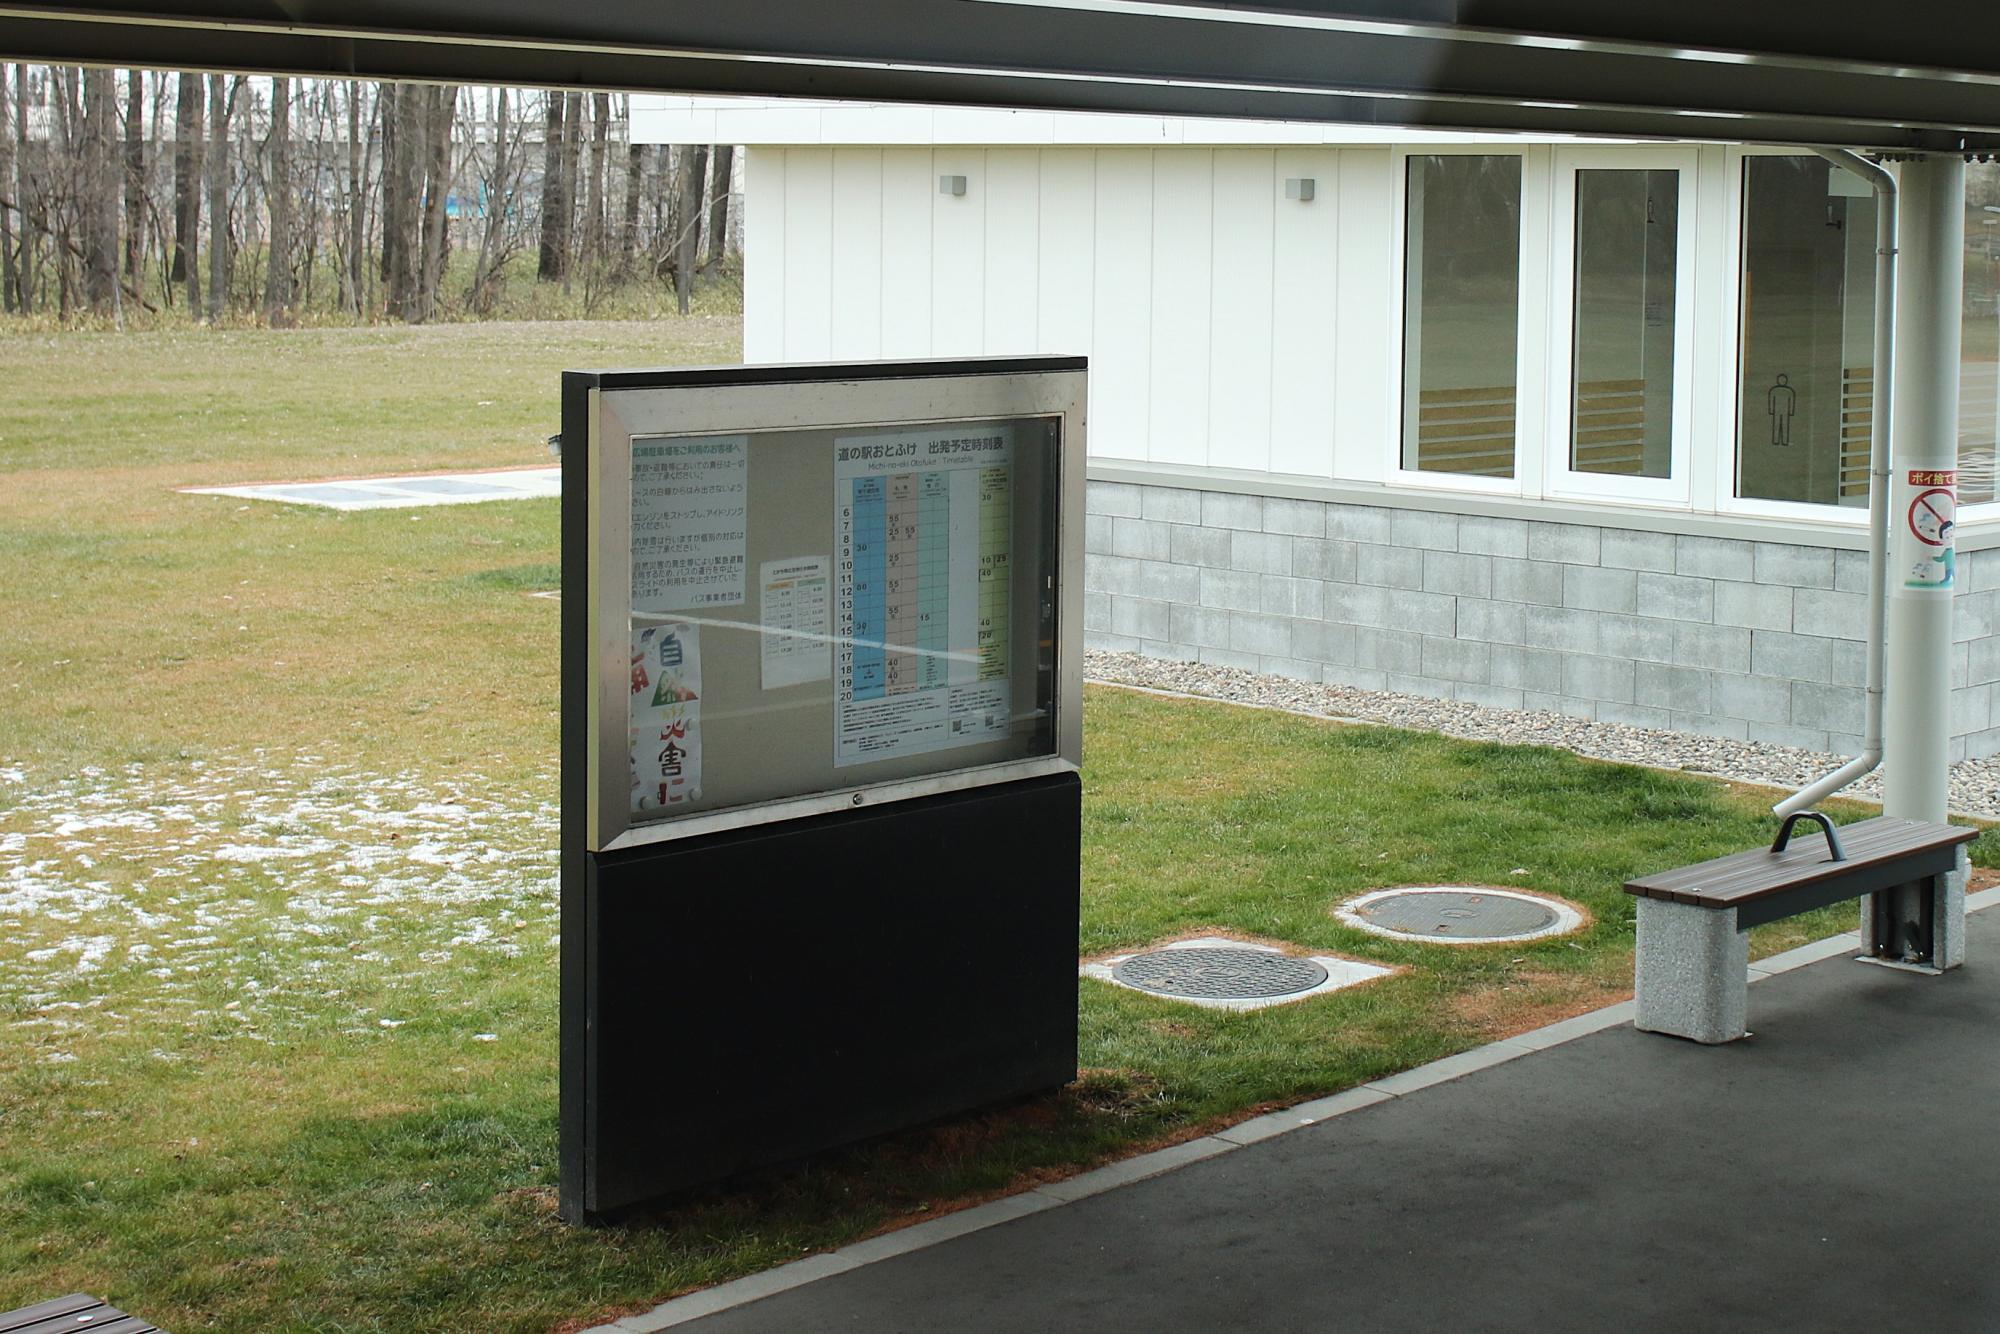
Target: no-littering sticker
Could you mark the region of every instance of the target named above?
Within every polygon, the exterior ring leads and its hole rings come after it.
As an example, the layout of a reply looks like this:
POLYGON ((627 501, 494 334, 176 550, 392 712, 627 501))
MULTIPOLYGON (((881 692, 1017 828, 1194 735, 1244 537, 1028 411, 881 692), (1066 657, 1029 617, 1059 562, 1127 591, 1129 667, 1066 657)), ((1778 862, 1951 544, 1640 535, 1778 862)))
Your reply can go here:
POLYGON ((1910 470, 1907 475, 1909 487, 1919 488, 1910 501, 1907 518, 1910 534, 1917 541, 1920 554, 1907 571, 1903 586, 1914 589, 1948 590, 1952 587, 1955 568, 1953 537, 1956 522, 1955 473, 1949 470, 1910 470))

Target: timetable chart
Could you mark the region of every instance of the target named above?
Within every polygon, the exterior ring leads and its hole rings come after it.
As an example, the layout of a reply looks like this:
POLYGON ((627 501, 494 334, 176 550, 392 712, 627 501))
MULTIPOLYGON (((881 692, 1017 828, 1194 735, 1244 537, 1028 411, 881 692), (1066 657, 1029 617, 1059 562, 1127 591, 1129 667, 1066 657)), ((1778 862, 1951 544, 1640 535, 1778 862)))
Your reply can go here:
POLYGON ((1011 587, 1013 427, 1008 423, 838 437, 835 443, 836 623, 835 764, 854 764, 1004 738, 1011 729, 1009 606, 1011 587))

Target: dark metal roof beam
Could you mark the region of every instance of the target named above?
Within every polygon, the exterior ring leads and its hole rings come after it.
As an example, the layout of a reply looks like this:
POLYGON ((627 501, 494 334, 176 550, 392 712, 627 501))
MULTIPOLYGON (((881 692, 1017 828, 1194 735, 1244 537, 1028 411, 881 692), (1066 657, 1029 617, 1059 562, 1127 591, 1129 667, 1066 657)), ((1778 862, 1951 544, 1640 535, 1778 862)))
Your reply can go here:
POLYGON ((107 12, 0 3, 0 56, 38 60, 251 70, 345 76, 895 100, 1542 132, 1936 149, 2000 146, 2000 71, 1891 69, 1782 51, 1756 59, 1718 50, 1644 47, 1630 39, 1500 33, 1338 13, 1330 6, 1294 15, 1172 0, 883 0, 833 6, 797 0, 737 0, 723 7, 670 0, 549 6, 541 0, 442 0, 342 4, 265 0, 192 1, 107 12))

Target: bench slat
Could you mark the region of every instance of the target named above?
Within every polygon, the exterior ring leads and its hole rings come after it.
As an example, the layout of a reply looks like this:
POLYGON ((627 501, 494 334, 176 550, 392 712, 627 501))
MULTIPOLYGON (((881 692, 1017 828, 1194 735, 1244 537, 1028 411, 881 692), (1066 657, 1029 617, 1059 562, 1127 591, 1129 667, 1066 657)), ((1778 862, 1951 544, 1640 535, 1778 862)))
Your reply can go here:
POLYGON ((1846 827, 1841 838, 1849 858, 1844 862, 1835 862, 1818 830, 1800 830, 1784 853, 1774 855, 1766 849, 1755 849, 1634 881, 1652 896, 1691 894, 1702 898, 1727 897, 1766 886, 1790 885, 1817 868, 1831 873, 1858 868, 1863 863, 1912 851, 1904 845, 1905 829, 1870 829, 1858 824, 1846 827))
MULTIPOLYGON (((1838 881, 1878 881, 1887 865, 1906 860, 1929 861, 1956 858, 1953 849, 1980 836, 1977 829, 1884 816, 1840 827, 1839 834, 1848 859, 1834 862, 1822 836, 1816 829, 1799 829, 1783 854, 1759 848, 1627 881, 1626 891, 1636 896, 1717 908, 1737 906, 1822 883, 1830 893, 1838 881)), ((1917 875, 1938 872, 1918 870, 1917 875)))
POLYGON ((72 1315, 84 1312, 100 1311, 106 1308, 106 1302, 87 1294, 77 1293, 42 1302, 35 1305, 0 1314, 0 1334, 11 1334, 55 1317, 72 1315))
POLYGON ((100 1334, 161 1334, 157 1327, 142 1319, 127 1315, 94 1296, 78 1293, 0 1314, 0 1334, 100 1334))
POLYGON ((1818 834, 1800 834, 1782 855, 1758 849, 1629 883, 1628 892, 1688 903, 1725 906, 1822 880, 1850 878, 1887 863, 1944 852, 1977 836, 1977 831, 1952 832, 1950 826, 1922 826, 1921 822, 1899 821, 1896 827, 1850 827, 1841 837, 1849 857, 1836 863, 1818 834), (1925 829, 1942 832, 1927 835, 1925 829))

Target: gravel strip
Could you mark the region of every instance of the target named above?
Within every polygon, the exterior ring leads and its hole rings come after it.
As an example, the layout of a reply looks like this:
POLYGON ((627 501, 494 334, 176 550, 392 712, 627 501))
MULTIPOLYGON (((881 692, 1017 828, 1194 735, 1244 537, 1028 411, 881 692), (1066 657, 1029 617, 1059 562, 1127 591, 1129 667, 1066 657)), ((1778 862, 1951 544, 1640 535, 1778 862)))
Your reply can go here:
MULTIPOLYGON (((1463 739, 1554 746, 1588 757, 1684 771, 1791 790, 1803 787, 1851 759, 1779 745, 1584 719, 1550 712, 1501 710, 1468 703, 1293 680, 1244 670, 1089 649, 1084 656, 1087 679, 1336 719, 1368 722, 1439 733, 1463 739)), ((2000 819, 2000 759, 1958 762, 1950 772, 1950 803, 1954 813, 1985 819, 2000 819)), ((1873 802, 1881 801, 1880 769, 1847 788, 1841 795, 1873 802)))

